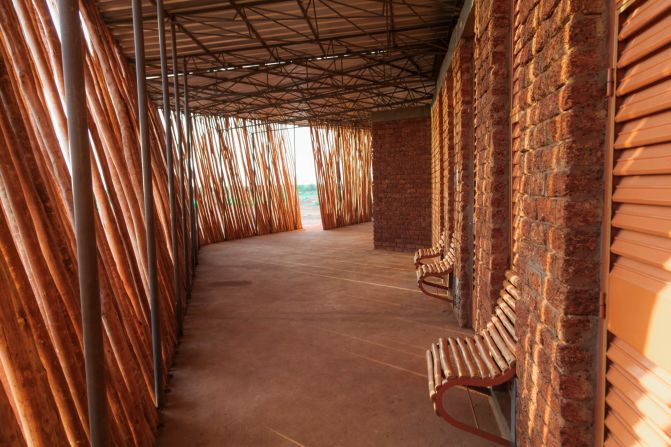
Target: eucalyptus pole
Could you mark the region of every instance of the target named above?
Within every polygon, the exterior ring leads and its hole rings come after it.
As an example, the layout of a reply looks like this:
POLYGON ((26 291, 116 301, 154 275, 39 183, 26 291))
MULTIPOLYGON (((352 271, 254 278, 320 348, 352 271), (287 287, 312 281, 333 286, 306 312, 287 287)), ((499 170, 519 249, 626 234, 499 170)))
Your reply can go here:
POLYGON ((71 159, 74 215, 82 321, 90 442, 92 447, 109 446, 109 420, 107 408, 101 303, 99 284, 95 227, 95 213, 88 132, 82 37, 78 0, 59 0, 58 4, 62 44, 62 54, 69 150, 71 159))
POLYGON ((157 289, 157 271, 154 226, 154 211, 151 156, 149 143, 147 103, 145 70, 144 40, 141 5, 140 0, 132 0, 132 8, 135 54, 136 76, 138 95, 138 114, 140 133, 140 140, 144 202, 146 240, 147 262, 149 289, 149 296, 151 315, 151 324, 152 346, 154 373, 154 390, 156 407, 160 407, 162 403, 161 388, 161 362, 162 358, 161 351, 159 309, 159 305, 157 289))
MULTIPOLYGON (((174 180, 173 144, 171 118, 171 112, 167 63, 165 25, 165 13, 163 5, 163 0, 156 0, 159 40, 163 107, 165 126, 166 158, 168 177, 168 186, 170 221, 171 239, 173 262, 173 286, 175 297, 175 313, 178 327, 181 316, 179 317, 181 305, 180 275, 178 251, 177 228, 176 204, 174 180)), ((174 41, 173 46, 174 51, 174 41)))
MULTIPOLYGON (((174 21, 171 20, 171 51, 173 71, 173 87, 174 91, 176 134, 177 151, 179 155, 179 178, 181 206, 181 225, 183 240, 183 245, 184 255, 186 256, 188 248, 188 237, 186 229, 186 208, 187 204, 185 195, 184 178, 184 157, 182 133, 180 100, 179 91, 179 74, 177 58, 176 27, 174 21)), ((189 273, 190 267, 185 258, 184 262, 185 272, 184 285, 183 289, 188 295, 189 291, 189 273)), ((176 317, 179 331, 181 334, 182 328, 182 309, 180 305, 177 311, 176 317)))

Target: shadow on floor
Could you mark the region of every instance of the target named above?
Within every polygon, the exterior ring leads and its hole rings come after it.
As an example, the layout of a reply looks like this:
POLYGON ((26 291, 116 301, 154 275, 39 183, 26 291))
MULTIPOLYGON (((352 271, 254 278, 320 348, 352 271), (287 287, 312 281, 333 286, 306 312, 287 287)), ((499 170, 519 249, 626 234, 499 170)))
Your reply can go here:
MULTIPOLYGON (((372 250, 372 224, 363 224, 325 232, 312 229, 210 245, 202 248, 195 286, 162 417, 159 446, 483 446, 489 443, 457 430, 434 415, 427 391, 424 350, 441 335, 465 333, 455 323, 449 305, 428 298, 417 292, 411 254, 372 250)), ((475 415, 480 425, 495 431, 494 419, 485 397, 457 388, 449 398, 449 409, 470 423, 475 415)))

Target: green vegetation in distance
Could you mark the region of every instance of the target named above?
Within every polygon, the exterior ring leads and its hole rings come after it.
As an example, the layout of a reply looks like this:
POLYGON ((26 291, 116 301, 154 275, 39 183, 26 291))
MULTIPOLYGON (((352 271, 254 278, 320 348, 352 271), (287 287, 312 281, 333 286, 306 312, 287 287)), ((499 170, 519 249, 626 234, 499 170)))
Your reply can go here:
POLYGON ((316 194, 316 185, 314 184, 301 184, 297 186, 299 194, 300 193, 306 193, 315 192, 316 194))
POLYGON ((303 184, 297 186, 300 201, 302 206, 318 206, 319 204, 318 198, 317 189, 315 184, 303 184))

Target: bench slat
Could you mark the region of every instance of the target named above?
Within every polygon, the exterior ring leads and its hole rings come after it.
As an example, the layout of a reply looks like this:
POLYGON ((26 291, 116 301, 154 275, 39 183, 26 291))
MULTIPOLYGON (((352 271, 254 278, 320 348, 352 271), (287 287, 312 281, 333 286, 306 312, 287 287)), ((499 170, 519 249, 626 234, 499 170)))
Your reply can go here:
POLYGON ((478 351, 473 338, 469 337, 464 340, 468 346, 471 356, 474 361, 480 377, 488 377, 488 372, 487 372, 485 364, 478 351))
POLYGON ((474 363, 470 356, 468 351, 468 347, 465 345, 465 341, 461 338, 457 338, 456 341, 457 341, 458 351, 461 356, 464 360, 464 362, 468 371, 468 375, 471 377, 477 377, 477 373, 475 369, 474 363))
POLYGON ((520 279, 518 275, 514 273, 510 270, 509 270, 505 272, 505 276, 507 280, 517 288, 520 284, 520 279))
POLYGON ((501 308, 508 318, 513 325, 513 327, 516 321, 516 315, 514 312, 505 301, 501 300, 503 302, 499 303, 499 307, 501 308))
POLYGON ((516 342, 511 336, 508 331, 503 325, 501 321, 497 316, 493 316, 492 321, 497 329, 501 337, 505 341, 506 345, 509 350, 514 356, 516 348, 516 342))
POLYGON ((519 300, 520 298, 519 290, 511 283, 507 280, 505 281, 504 282, 504 288, 515 300, 519 300))
POLYGON ((455 370, 449 360, 449 352, 446 352, 447 346, 446 348, 446 343, 445 339, 441 337, 439 340, 438 349, 439 349, 440 361, 445 377, 449 379, 455 377, 455 370))
POLYGON ((457 372, 458 377, 463 377, 465 372, 466 367, 465 366, 463 360, 458 354, 458 349, 456 345, 456 341, 452 338, 448 336, 448 345, 456 366, 457 372))
POLYGON ((434 342, 431 347, 431 351, 433 360, 433 365, 434 379, 436 386, 441 385, 442 383, 442 377, 439 362, 439 357, 437 351, 437 347, 434 342))
POLYGON ((433 367, 433 360, 431 350, 426 350, 427 370, 428 381, 429 395, 431 399, 436 394, 433 367))
POLYGON ((507 303, 510 308, 514 311, 515 308, 515 304, 516 300, 504 289, 503 288, 500 292, 500 297, 507 303))
POLYGON ((492 359, 489 349, 483 346, 480 335, 476 335, 474 338, 475 344, 479 352, 481 357, 489 371, 489 376, 491 377, 496 375, 500 373, 500 370, 492 359))
MULTIPOLYGON (((503 339, 494 323, 490 322, 487 327, 487 330, 490 334, 496 346, 508 364, 511 364, 515 359, 514 355, 511 352, 506 343, 503 339)), ((494 320, 495 316, 491 319, 494 320)))
POLYGON ((508 364, 501 354, 501 353, 488 330, 484 330, 483 333, 484 338, 489 348, 490 353, 494 359, 494 360, 501 371, 505 370, 508 366, 508 364))
POLYGON ((514 343, 512 349, 514 349, 514 345, 517 341, 517 337, 515 332, 515 328, 513 323, 511 323, 507 316, 500 307, 497 307, 495 311, 499 319, 505 328, 505 329, 508 334, 512 339, 514 343))

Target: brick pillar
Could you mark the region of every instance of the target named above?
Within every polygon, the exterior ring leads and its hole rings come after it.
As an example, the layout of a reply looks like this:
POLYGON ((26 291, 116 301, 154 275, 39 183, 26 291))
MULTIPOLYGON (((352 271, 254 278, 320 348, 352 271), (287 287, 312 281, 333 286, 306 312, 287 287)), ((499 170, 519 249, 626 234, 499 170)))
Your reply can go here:
POLYGON ((453 120, 455 173, 455 232, 457 241, 456 246, 456 260, 454 270, 454 312, 460 326, 465 327, 471 325, 471 302, 473 279, 473 190, 473 113, 472 106, 473 84, 473 44, 471 38, 463 37, 455 51, 452 62, 453 102, 453 120))
POLYGON ((422 107, 397 111, 376 113, 372 118, 373 179, 374 247, 402 251, 410 251, 418 248, 431 246, 432 200, 431 153, 431 126, 430 111, 428 107, 422 107))
POLYGON ((455 188, 454 181, 454 133, 453 124, 454 118, 452 80, 451 71, 447 70, 440 94, 442 99, 443 123, 443 178, 444 204, 443 208, 444 212, 444 224, 448 237, 451 237, 454 230, 454 192, 455 188))
POLYGON ((474 230, 474 309, 473 322, 476 329, 482 329, 490 319, 497 300, 506 269, 510 267, 510 207, 509 178, 510 138, 510 120, 509 31, 510 3, 506 1, 484 0, 475 3, 474 88, 475 181, 474 230))
POLYGON ((443 126, 442 97, 438 96, 432 107, 431 111, 432 133, 431 131, 432 158, 432 165, 431 169, 432 181, 432 240, 434 244, 439 240, 444 229, 444 200, 443 163, 444 159, 443 154, 444 149, 443 144, 443 126))
POLYGON ((600 246, 600 224, 602 212, 602 169, 606 120, 607 17, 605 1, 587 1, 559 0, 543 2, 521 0, 515 2, 518 27, 515 31, 515 74, 521 88, 512 107, 519 110, 521 178, 519 222, 515 229, 518 245, 513 262, 522 279, 522 298, 516 306, 518 342, 517 357, 518 389, 517 442, 519 446, 593 446, 596 371, 600 246))

